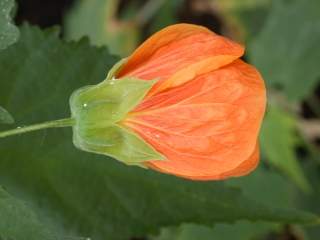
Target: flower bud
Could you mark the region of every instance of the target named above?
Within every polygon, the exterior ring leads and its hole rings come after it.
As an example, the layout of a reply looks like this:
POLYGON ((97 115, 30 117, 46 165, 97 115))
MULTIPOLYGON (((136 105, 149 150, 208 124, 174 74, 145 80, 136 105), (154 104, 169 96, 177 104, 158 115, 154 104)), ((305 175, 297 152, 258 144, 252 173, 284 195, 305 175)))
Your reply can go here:
POLYGON ((115 66, 109 73, 107 79, 99 85, 83 88, 74 93, 71 99, 72 116, 77 120, 74 129, 74 143, 78 148, 88 151, 108 155, 126 163, 149 167, 157 171, 195 180, 216 180, 245 175, 254 170, 259 161, 259 150, 258 137, 266 105, 266 92, 263 79, 254 67, 240 60, 245 50, 242 46, 203 27, 187 24, 177 24, 166 28, 155 34, 140 46, 132 55, 115 66))

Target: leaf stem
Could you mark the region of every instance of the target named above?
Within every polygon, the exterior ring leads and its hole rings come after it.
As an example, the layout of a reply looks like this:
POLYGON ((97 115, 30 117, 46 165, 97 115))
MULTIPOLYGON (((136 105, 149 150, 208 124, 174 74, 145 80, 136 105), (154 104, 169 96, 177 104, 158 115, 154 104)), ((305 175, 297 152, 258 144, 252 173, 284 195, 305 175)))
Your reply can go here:
POLYGON ((75 120, 72 118, 65 118, 67 119, 63 119, 51 121, 46 122, 32 125, 23 127, 18 127, 18 128, 6 131, 0 132, 0 138, 4 138, 10 136, 22 134, 29 132, 40 130, 42 129, 53 128, 70 127, 74 125, 75 124, 75 120))

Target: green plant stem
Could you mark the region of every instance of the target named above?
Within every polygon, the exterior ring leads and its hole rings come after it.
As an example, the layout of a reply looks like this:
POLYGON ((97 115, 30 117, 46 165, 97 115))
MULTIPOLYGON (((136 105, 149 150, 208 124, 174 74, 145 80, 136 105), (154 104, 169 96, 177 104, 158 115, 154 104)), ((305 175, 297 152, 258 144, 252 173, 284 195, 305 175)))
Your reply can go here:
POLYGON ((42 129, 53 128, 70 127, 74 125, 75 124, 75 120, 72 118, 65 118, 67 119, 63 119, 51 121, 46 122, 32 125, 23 127, 18 127, 18 128, 6 131, 0 132, 0 138, 4 138, 10 136, 22 134, 29 132, 40 130, 42 129))

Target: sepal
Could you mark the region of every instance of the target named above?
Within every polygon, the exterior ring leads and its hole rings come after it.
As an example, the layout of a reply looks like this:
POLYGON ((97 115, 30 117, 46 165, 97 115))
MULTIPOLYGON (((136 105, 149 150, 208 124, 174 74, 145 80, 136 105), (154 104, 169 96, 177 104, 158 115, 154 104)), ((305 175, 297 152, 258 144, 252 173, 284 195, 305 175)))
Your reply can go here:
POLYGON ((115 64, 109 71, 107 75, 107 76, 106 80, 110 80, 115 79, 117 74, 121 69, 123 65, 127 62, 127 58, 124 58, 122 59, 115 64))
POLYGON ((143 166, 143 162, 153 160, 164 160, 163 156, 159 153, 150 145, 146 142, 138 135, 130 129, 124 127, 121 123, 126 117, 128 113, 136 107, 143 99, 156 81, 146 81, 135 78, 127 77, 120 79, 115 79, 112 77, 95 86, 88 86, 75 91, 70 98, 70 103, 72 116, 75 120, 75 124, 73 128, 73 140, 76 147, 82 150, 110 156, 120 161, 130 165, 136 165, 143 166))
POLYGON ((124 128, 124 127, 114 124, 116 125, 110 125, 103 128, 93 128, 77 131, 75 132, 74 137, 74 142, 75 146, 83 150, 96 153, 110 156, 116 159, 129 165, 138 165, 146 161, 155 160, 160 160, 164 158, 157 152, 148 144, 143 140, 136 134, 130 130, 124 128))

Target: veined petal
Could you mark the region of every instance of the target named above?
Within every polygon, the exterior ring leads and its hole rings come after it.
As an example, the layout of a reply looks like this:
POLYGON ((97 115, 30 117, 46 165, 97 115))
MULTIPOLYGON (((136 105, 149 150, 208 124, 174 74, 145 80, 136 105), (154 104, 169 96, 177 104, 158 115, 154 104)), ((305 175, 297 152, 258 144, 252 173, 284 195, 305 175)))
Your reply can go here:
POLYGON ((186 66, 172 75, 167 79, 163 79, 158 81, 150 91, 148 94, 148 96, 154 95, 165 90, 179 86, 192 80, 198 76, 205 73, 216 70, 220 68, 233 62, 238 57, 231 55, 217 55, 219 56, 208 57, 200 61, 186 66))
MULTIPOLYGON (((184 175, 174 174, 177 176, 193 180, 203 181, 210 180, 222 180, 231 177, 238 177, 243 176, 249 173, 254 170, 257 166, 259 162, 259 148, 258 143, 254 151, 251 156, 234 169, 230 171, 216 175, 203 175, 202 176, 200 171, 198 176, 197 173, 195 171, 193 175, 184 175)), ((152 169, 153 169, 160 172, 167 173, 171 173, 164 170, 166 169, 159 168, 152 163, 154 162, 147 162, 146 165, 152 169)))
POLYGON ((132 76, 146 80, 157 79, 160 81, 154 87, 150 93, 151 95, 169 88, 174 87, 189 81, 196 76, 221 67, 228 64, 243 55, 244 49, 241 45, 216 34, 203 27, 189 24, 178 24, 166 28, 155 34, 145 42, 129 57, 128 61, 119 72, 117 77, 120 78, 124 76, 132 76))
POLYGON ((171 174, 188 175, 216 175, 230 171, 238 166, 244 161, 250 157, 255 148, 256 138, 246 133, 246 130, 240 130, 233 132, 210 136, 200 137, 193 137, 166 132, 136 124, 132 125, 128 126, 135 131, 158 151, 166 157, 167 161, 158 162, 154 161, 150 161, 153 165, 170 172, 171 174))
POLYGON ((200 34, 201 33, 205 34, 206 33, 210 35, 211 31, 204 27, 190 24, 175 24, 177 25, 172 25, 161 30, 154 34, 135 50, 133 54, 129 57, 128 61, 119 74, 120 75, 125 75, 137 69, 146 63, 150 58, 153 55, 162 47, 166 46, 173 42, 178 41, 193 35, 196 33, 200 34))
POLYGON ((238 59, 237 61, 219 70, 202 75, 196 78, 192 81, 184 85, 158 95, 148 98, 143 102, 132 112, 127 117, 126 122, 136 123, 165 131, 191 136, 208 136, 225 132, 232 132, 243 127, 247 124, 247 128, 251 135, 254 135, 253 128, 258 132, 265 108, 266 100, 264 83, 258 72, 251 66, 238 59))
POLYGON ((255 151, 257 139, 266 104, 265 86, 260 74, 251 66, 240 60, 238 60, 220 69, 201 75, 185 84, 148 98, 129 115, 123 123, 135 131, 167 158, 167 161, 159 162, 149 162, 152 166, 175 175, 184 176, 193 176, 201 178, 201 176, 223 176, 220 174, 230 172, 243 164, 233 175, 240 174, 257 163, 250 158, 255 151), (252 160, 244 164, 248 159, 252 160))
POLYGON ((260 150, 258 143, 257 142, 256 147, 251 156, 240 164, 239 166, 232 170, 228 172, 224 173, 220 175, 220 179, 224 179, 232 176, 233 177, 238 177, 243 176, 249 173, 254 170, 257 166, 259 162, 259 158, 260 150))
POLYGON ((255 68, 241 60, 237 60, 232 63, 220 69, 199 76, 183 85, 144 99, 131 114, 132 115, 148 114, 151 111, 161 111, 165 108, 171 108, 178 104, 215 103, 232 103, 241 98, 244 100, 250 96, 256 97, 264 101, 260 104, 265 105, 266 100, 264 83, 262 78, 255 68))
POLYGON ((161 109, 157 111, 151 111, 147 113, 139 114, 127 119, 125 123, 137 124, 156 129, 164 132, 186 136, 191 136, 195 137, 200 136, 211 136, 217 134, 221 135, 225 133, 232 132, 240 128, 248 119, 248 115, 246 109, 235 104, 223 103, 204 103, 202 104, 189 104, 187 105, 183 104, 161 109))

